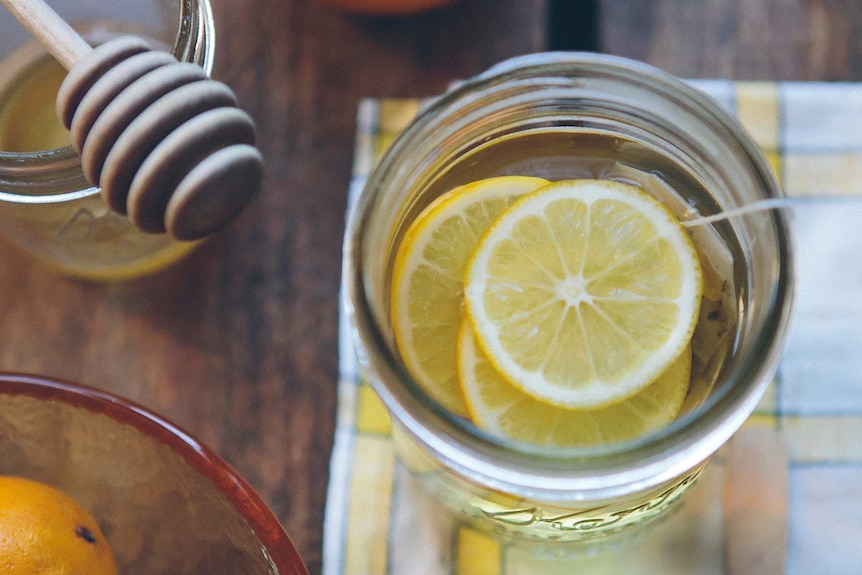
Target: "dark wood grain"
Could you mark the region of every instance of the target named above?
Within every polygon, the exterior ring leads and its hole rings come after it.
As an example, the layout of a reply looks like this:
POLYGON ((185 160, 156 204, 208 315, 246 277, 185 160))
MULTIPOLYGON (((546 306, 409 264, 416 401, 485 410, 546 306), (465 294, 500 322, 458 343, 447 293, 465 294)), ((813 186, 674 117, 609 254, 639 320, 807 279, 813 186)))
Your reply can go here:
MULTIPOLYGON (((546 49, 548 0, 461 0, 448 8, 413 17, 380 19, 345 14, 308 0, 214 0, 218 30, 216 77, 230 84, 258 125, 258 141, 267 161, 262 195, 239 220, 180 265, 142 280, 121 284, 86 284, 55 275, 4 245, 0 253, 0 369, 45 374, 83 382, 136 400, 186 428, 232 464, 274 509, 314 574, 321 571, 322 523, 336 410, 338 296, 345 201, 352 157, 356 104, 366 96, 424 96, 440 92, 453 80, 473 74, 506 57, 546 49)), ((645 60, 679 75, 751 79, 862 80, 862 6, 855 0, 655 0, 601 0, 596 39, 601 50, 645 60)))
POLYGON ((600 50, 647 61, 677 75, 687 77, 710 77, 755 80, 805 80, 850 81, 862 79, 862 4, 856 0, 658 0, 647 2, 636 0, 600 0, 600 50))

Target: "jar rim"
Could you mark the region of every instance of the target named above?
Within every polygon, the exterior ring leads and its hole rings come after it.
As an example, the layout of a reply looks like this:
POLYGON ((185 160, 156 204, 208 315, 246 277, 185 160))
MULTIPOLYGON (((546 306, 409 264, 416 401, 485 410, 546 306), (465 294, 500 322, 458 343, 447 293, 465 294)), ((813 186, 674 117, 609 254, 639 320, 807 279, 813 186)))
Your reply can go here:
POLYGON ((417 116, 413 123, 391 144, 351 209, 345 238, 344 291, 355 340, 361 338, 376 358, 361 350, 361 362, 380 373, 370 381, 396 419, 420 442, 464 475, 482 478, 482 482, 494 488, 527 488, 547 499, 570 497, 573 491, 600 492, 608 497, 637 483, 646 486, 656 486, 694 468, 722 445, 754 409, 771 378, 789 320, 793 281, 790 228, 782 211, 766 214, 776 239, 777 273, 762 325, 743 355, 723 379, 723 385, 699 406, 664 427, 629 440, 591 447, 545 448, 514 444, 493 436, 437 405, 410 377, 391 348, 370 303, 362 265, 364 220, 386 174, 395 170, 394 164, 412 139, 417 139, 437 115, 446 113, 450 106, 465 105, 479 89, 504 83, 513 77, 556 68, 591 69, 628 83, 642 82, 662 91, 721 125, 740 145, 768 196, 783 195, 761 153, 738 122, 702 92, 661 70, 640 62, 605 54, 570 52, 547 52, 515 57, 463 82, 430 102, 417 116))

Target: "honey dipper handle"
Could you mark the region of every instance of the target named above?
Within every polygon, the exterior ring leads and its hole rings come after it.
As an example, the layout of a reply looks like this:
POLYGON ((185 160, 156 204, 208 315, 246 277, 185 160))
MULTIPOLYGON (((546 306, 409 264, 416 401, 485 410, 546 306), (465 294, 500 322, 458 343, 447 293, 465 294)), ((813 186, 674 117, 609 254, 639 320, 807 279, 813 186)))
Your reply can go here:
POLYGON ((60 63, 63 67, 69 70, 92 50, 85 40, 64 20, 49 6, 42 0, 0 0, 4 5, 15 17, 60 63))

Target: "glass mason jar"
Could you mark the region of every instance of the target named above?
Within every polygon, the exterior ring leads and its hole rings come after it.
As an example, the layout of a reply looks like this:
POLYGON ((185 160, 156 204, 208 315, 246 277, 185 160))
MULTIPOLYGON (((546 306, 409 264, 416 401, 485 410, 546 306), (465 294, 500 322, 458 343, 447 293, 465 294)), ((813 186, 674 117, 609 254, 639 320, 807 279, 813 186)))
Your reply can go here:
MULTIPOLYGON (((99 189, 91 186, 83 176, 78 156, 70 145, 70 137, 55 116, 55 96, 66 72, 6 10, 0 12, 0 233, 12 243, 65 273, 93 280, 124 279, 155 271, 189 253, 198 243, 176 241, 164 234, 154 235, 139 231, 123 216, 112 212, 100 198, 99 189)), ((209 0, 98 0, 94 1, 56 0, 51 6, 93 46, 120 34, 132 34, 148 38, 153 45, 171 52, 179 60, 199 64, 209 75, 214 63, 215 29, 209 0)))
POLYGON ((583 540, 642 524, 666 511, 692 484, 714 452, 731 437, 753 411, 773 375, 791 311, 792 265, 788 223, 782 210, 759 211, 690 229, 704 268, 704 297, 699 325, 719 320, 710 330, 696 331, 693 344, 698 376, 693 375, 683 411, 671 424, 632 439, 587 447, 552 448, 511 442, 487 433, 435 403, 410 376, 397 353, 390 315, 390 288, 395 252, 408 225, 435 197, 465 182, 506 174, 556 179, 607 178, 633 182, 660 197, 682 220, 718 213, 782 194, 765 159, 740 125, 706 95, 661 71, 637 62, 605 55, 576 53, 543 53, 514 58, 460 84, 427 105, 386 152, 369 177, 350 214, 345 240, 344 291, 362 375, 373 385, 393 417, 395 442, 405 463, 443 502, 472 518, 476 525, 516 538, 549 541, 583 540))

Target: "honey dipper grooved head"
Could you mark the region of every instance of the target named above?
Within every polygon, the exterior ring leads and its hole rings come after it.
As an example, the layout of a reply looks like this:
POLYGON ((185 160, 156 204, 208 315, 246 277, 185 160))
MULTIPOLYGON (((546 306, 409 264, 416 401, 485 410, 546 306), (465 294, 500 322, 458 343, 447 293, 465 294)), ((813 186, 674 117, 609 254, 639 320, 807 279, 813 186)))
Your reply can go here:
POLYGON ((262 179, 262 157, 254 147, 255 131, 253 120, 238 107, 232 91, 222 83, 209 79, 200 67, 177 61, 167 53, 153 51, 143 39, 122 36, 98 46, 69 72, 58 93, 57 113, 64 125, 71 130, 73 145, 81 157, 83 173, 90 183, 101 188, 102 197, 114 211, 128 215, 133 224, 143 231, 154 233, 168 232, 180 240, 195 240, 215 232, 229 223, 256 194, 262 179))

